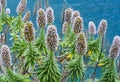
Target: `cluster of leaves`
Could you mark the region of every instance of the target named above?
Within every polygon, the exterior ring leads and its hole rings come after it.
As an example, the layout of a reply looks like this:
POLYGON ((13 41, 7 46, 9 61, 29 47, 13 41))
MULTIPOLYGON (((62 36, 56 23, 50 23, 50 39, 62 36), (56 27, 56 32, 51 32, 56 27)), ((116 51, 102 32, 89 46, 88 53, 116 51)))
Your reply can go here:
POLYGON ((116 69, 115 60, 116 59, 111 58, 107 58, 103 61, 105 61, 105 65, 104 65, 103 69, 107 70, 106 71, 102 73, 102 79, 101 77, 100 82, 119 82, 119 79, 118 74, 116 69))
POLYGON ((31 82, 29 78, 23 75, 16 73, 14 73, 11 69, 7 69, 7 71, 5 75, 0 75, 0 82, 31 82))
POLYGON ((55 62, 55 60, 52 55, 54 54, 51 54, 50 57, 44 60, 37 70, 37 75, 39 76, 37 76, 40 81, 41 82, 59 82, 60 80, 61 75, 60 70, 58 67, 58 66, 55 62))

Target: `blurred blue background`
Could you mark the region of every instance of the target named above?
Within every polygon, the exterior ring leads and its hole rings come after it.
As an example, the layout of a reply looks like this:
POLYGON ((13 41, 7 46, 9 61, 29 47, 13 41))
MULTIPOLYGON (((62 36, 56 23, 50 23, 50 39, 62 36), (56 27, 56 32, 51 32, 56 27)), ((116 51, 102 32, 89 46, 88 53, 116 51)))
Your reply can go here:
MULTIPOLYGON (((95 22, 95 23, 98 28, 98 25, 101 19, 106 19, 108 22, 108 27, 106 35, 106 42, 109 43, 109 42, 111 43, 114 36, 116 35, 120 35, 120 0, 65 0, 68 2, 67 7, 70 7, 75 10, 79 10, 82 17, 83 17, 84 23, 84 28, 88 29, 88 22, 91 21, 95 22)), ((60 33, 61 25, 61 16, 63 8, 64 0, 49 0, 49 4, 54 10, 55 16, 55 20, 54 24, 57 26, 58 30, 59 34, 60 33)), ((11 9, 11 15, 17 16, 15 15, 17 15, 16 10, 16 8, 20 0, 7 0, 7 7, 11 9)), ((36 0, 28 0, 27 6, 26 10, 30 10, 32 12, 30 13, 33 13, 34 7, 36 0)), ((35 22, 34 23, 35 28, 36 26, 36 16, 35 16, 32 14, 31 19, 31 21, 35 22)), ((90 71, 86 71, 90 73, 94 70, 90 69, 88 70, 90 71)), ((97 77, 98 76, 100 75, 98 71, 97 77)), ((45 8, 43 4, 42 7, 43 8, 45 8)), ((89 75, 88 73, 87 78, 89 75)))

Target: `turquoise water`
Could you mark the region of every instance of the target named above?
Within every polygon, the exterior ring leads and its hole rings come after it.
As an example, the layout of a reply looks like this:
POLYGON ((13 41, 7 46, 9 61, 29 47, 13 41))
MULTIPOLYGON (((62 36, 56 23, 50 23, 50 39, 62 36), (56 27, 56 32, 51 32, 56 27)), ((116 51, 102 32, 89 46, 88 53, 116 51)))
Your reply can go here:
MULTIPOLYGON (((70 4, 66 6, 69 7, 70 7, 74 9, 75 10, 79 10, 82 17, 83 17, 84 23, 84 27, 87 28, 88 22, 92 20, 92 21, 96 22, 95 23, 97 27, 101 19, 105 18, 108 22, 107 37, 107 39, 106 40, 111 42, 115 34, 116 35, 120 35, 120 7, 120 0, 68 0, 66 1, 70 4)), ((61 19, 60 21, 61 17, 60 19, 62 13, 61 12, 63 8, 64 0, 49 0, 49 5, 54 9, 55 13, 55 23, 54 23, 57 27, 60 33, 61 23, 61 19)), ((7 0, 8 4, 7 2, 7 8, 8 6, 11 10, 11 15, 17 15, 16 10, 16 8, 20 0, 7 0)), ((30 10, 31 12, 32 13, 33 13, 34 5, 36 0, 28 0, 28 2, 26 10, 30 10)), ((34 22, 35 24, 35 17, 32 16, 31 18, 34 22)), ((44 6, 43 4, 42 6, 44 6)))

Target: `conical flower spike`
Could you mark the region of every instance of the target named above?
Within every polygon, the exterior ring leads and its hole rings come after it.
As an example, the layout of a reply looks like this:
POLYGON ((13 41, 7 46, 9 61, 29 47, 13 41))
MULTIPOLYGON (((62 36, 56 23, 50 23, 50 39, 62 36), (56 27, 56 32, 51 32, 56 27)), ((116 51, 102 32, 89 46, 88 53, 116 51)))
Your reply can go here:
POLYGON ((76 46, 76 53, 80 55, 85 55, 87 50, 87 43, 86 38, 84 34, 85 33, 79 33, 77 37, 76 46))
POLYGON ((49 49, 53 51, 54 50, 57 48, 58 44, 58 36, 56 27, 53 25, 49 25, 47 30, 46 39, 46 44, 49 49))
POLYGON ((27 4, 27 0, 21 0, 18 5, 17 8, 16 12, 17 10, 17 14, 22 14, 23 13, 25 9, 27 4))
POLYGON ((6 45, 2 45, 1 50, 2 63, 3 66, 8 67, 10 66, 12 61, 10 51, 9 47, 6 45))
POLYGON ((107 21, 104 19, 103 18, 100 22, 100 23, 98 27, 98 34, 101 36, 105 34, 107 29, 107 21))
POLYGON ((71 18, 73 10, 70 8, 69 8, 65 10, 65 21, 69 23, 67 24, 71 24, 71 18))
POLYGON ((23 19, 26 23, 29 19, 31 14, 30 11, 27 11, 24 16, 23 19))
POLYGON ((109 56, 112 58, 117 58, 120 52, 120 37, 119 36, 115 36, 112 44, 110 49, 109 56))
POLYGON ((94 35, 96 34, 96 27, 94 23, 95 22, 90 21, 88 25, 89 34, 94 35))
POLYGON ((45 28, 46 22, 45 11, 43 9, 39 9, 37 13, 37 25, 42 28, 45 28))
POLYGON ((82 17, 76 17, 73 24, 73 32, 76 33, 80 33, 83 29, 83 21, 82 17))
POLYGON ((46 14, 47 24, 49 25, 53 23, 54 21, 54 12, 52 8, 50 7, 49 6, 46 10, 46 14))
POLYGON ((24 36, 26 40, 30 42, 34 40, 35 36, 34 35, 34 27, 32 22, 27 22, 24 27, 24 36))

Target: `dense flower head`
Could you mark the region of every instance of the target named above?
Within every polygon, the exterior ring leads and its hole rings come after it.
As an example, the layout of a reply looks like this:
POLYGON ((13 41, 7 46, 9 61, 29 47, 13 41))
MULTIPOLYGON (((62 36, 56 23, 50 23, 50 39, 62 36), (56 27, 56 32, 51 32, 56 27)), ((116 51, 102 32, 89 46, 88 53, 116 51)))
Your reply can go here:
POLYGON ((96 27, 93 21, 90 21, 88 25, 89 34, 94 35, 96 34, 96 27))
POLYGON ((46 22, 45 11, 43 9, 39 9, 37 13, 37 25, 42 28, 44 28, 46 24, 46 22))
POLYGON ((79 11, 73 11, 71 18, 71 22, 73 23, 75 18, 79 16, 80 16, 80 15, 79 11))
POLYGON ((65 16, 65 21, 69 23, 70 25, 71 23, 71 18, 73 10, 70 8, 69 8, 65 10, 65 14, 64 18, 65 16))
POLYGON ((9 47, 6 45, 2 45, 1 50, 2 63, 3 66, 8 67, 10 66, 12 61, 10 51, 9 47))
POLYGON ((27 22, 24 27, 24 36, 26 40, 30 42, 34 40, 35 36, 34 35, 34 27, 32 22, 27 22))
POLYGON ((50 7, 49 6, 46 10, 46 14, 47 24, 52 24, 54 21, 54 12, 52 8, 50 7))
POLYGON ((24 11, 26 7, 27 1, 28 0, 21 0, 18 5, 17 8, 16 12, 17 10, 17 14, 22 14, 24 11))
POLYGON ((102 19, 99 24, 98 29, 98 34, 100 35, 104 35, 106 33, 107 27, 107 21, 104 19, 102 19))
POLYGON ((5 34, 3 33, 1 34, 0 35, 0 46, 4 44, 5 44, 5 34))
POLYGON ((83 29, 83 21, 82 17, 79 17, 79 16, 75 18, 73 25, 73 32, 76 33, 80 33, 83 29))
POLYGON ((109 56, 112 58, 117 58, 120 52, 120 37, 119 36, 115 36, 113 41, 109 52, 109 56))
POLYGON ((77 37, 76 44, 76 53, 80 55, 85 55, 87 50, 87 43, 86 38, 84 33, 79 33, 77 37))
POLYGON ((7 0, 0 0, 0 4, 1 3, 3 8, 6 6, 7 2, 7 0))
POLYGON ((10 8, 6 8, 6 14, 9 15, 11 11, 10 8))
POLYGON ((2 12, 2 4, 0 2, 0 15, 2 12))
POLYGON ((47 29, 46 40, 46 44, 49 49, 53 51, 54 50, 57 48, 58 44, 58 36, 56 26, 52 25, 49 25, 47 29))
POLYGON ((64 22, 62 26, 62 33, 65 34, 63 33, 67 32, 68 28, 68 23, 66 22, 64 22))
POLYGON ((31 14, 30 11, 27 11, 24 16, 23 19, 26 23, 29 19, 31 14))

